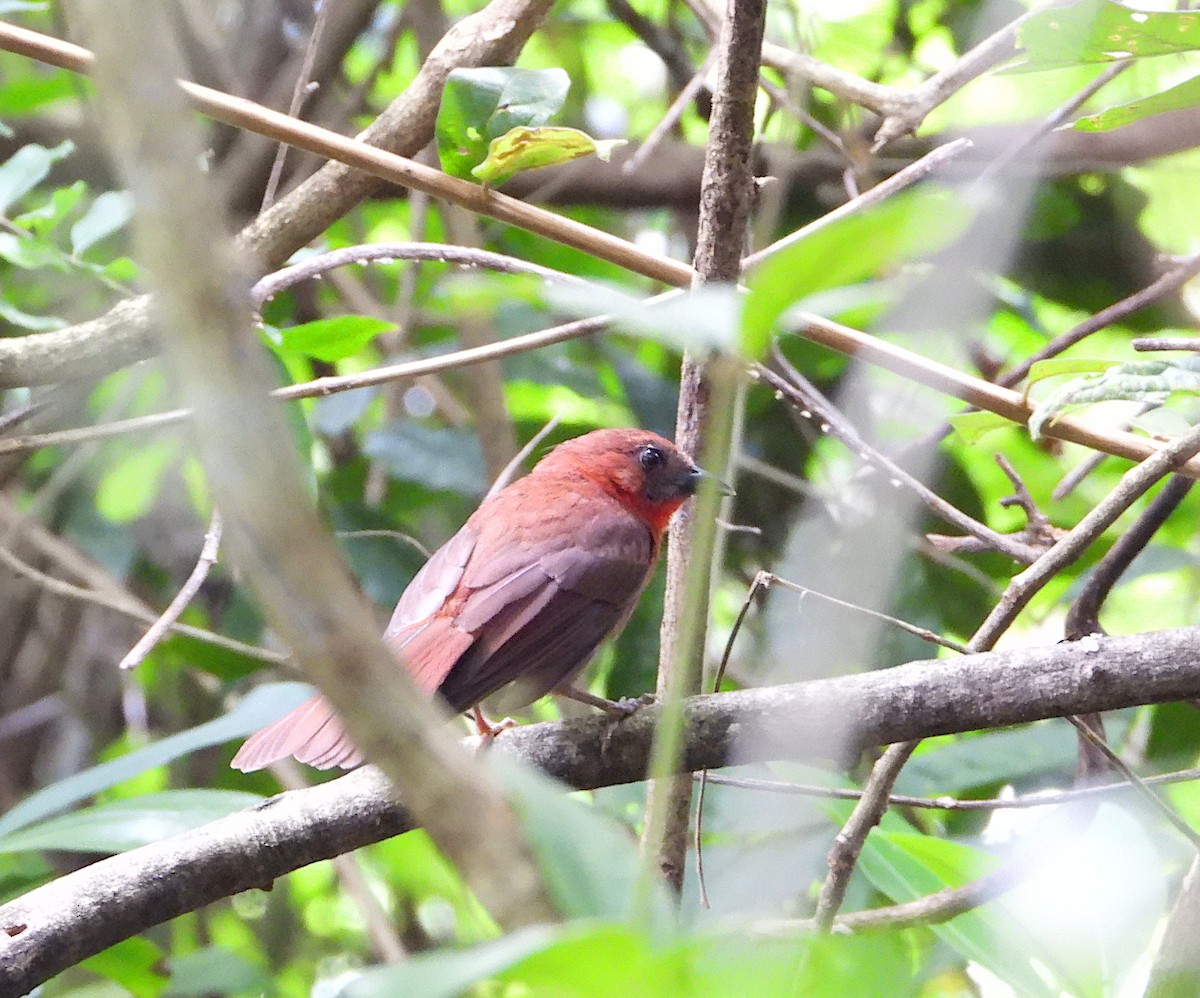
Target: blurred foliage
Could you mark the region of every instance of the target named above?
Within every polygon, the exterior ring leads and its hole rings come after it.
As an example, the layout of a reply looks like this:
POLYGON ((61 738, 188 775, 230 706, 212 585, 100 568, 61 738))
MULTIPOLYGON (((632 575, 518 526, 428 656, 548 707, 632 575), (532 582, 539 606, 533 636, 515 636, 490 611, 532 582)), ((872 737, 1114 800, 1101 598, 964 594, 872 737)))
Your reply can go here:
MULTIPOLYGON (((672 430, 681 349, 725 348, 760 358, 801 306, 974 374, 992 376, 1152 278, 1156 254, 1196 253, 1200 199, 1194 150, 1155 160, 986 190, 959 182, 919 187, 802 239, 748 277, 748 295, 713 287, 648 309, 640 301, 658 287, 585 253, 388 188, 330 227, 315 250, 404 240, 476 244, 593 281, 588 289, 434 263, 375 262, 290 288, 263 307, 262 339, 282 380, 297 383, 440 354, 603 312, 616 316, 618 330, 503 359, 499 400, 475 367, 286 404, 317 502, 381 622, 425 557, 462 525, 504 460, 554 418, 560 422, 540 449, 602 425, 672 430)), ((1167 894, 1187 858, 1158 818, 1130 808, 1128 795, 1082 813, 893 809, 869 840, 848 893, 848 909, 901 903, 971 882, 1035 840, 1045 860, 1006 898, 938 925, 815 939, 785 921, 810 915, 826 851, 849 806, 729 786, 709 786, 702 835, 712 909, 699 910, 690 873, 679 923, 635 886, 643 786, 565 796, 528 773, 507 776, 566 924, 503 936, 421 831, 358 851, 355 877, 322 863, 114 946, 43 988, 41 996, 426 996, 805 996, 1110 995, 1136 988, 1167 894), (386 968, 381 931, 411 958, 386 968)), ((11 608, 0 642, 0 898, 11 898, 84 862, 198 826, 278 790, 274 777, 227 769, 236 740, 296 702, 305 690, 246 650, 173 634, 130 676, 114 670, 143 627, 109 611, 41 594, 3 573, 0 601, 11 608)), ((947 531, 787 402, 752 384, 744 392, 738 486, 713 599, 709 665, 719 661, 754 574, 763 567, 815 589, 966 641, 1017 568, 996 554, 937 555, 922 537, 947 531)), ((115 185, 84 119, 90 85, 69 73, 5 54, 0 57, 0 336, 34 335, 95 317, 140 286, 129 251, 130 196, 115 185)), ((558 123, 589 139, 644 141, 709 48, 704 30, 678 0, 636 0, 632 10, 662 30, 639 39, 623 3, 565 0, 525 48, 516 67, 453 74, 436 130, 444 169, 469 178, 509 129, 558 123), (660 56, 684 58, 683 80, 660 56)), ((128 591, 153 607, 165 607, 193 566, 212 509, 185 432, 159 431, 0 457, 3 496, 74 553, 70 562, 15 542, 12 549, 46 571, 128 591)), ((842 407, 868 441, 907 463, 954 505, 1003 532, 1026 525, 995 455, 1003 452, 1054 524, 1069 528, 1114 486, 1124 466, 1107 459, 1064 498, 1054 491, 1086 452, 1024 433, 790 335, 777 340, 784 355, 842 407), (948 418, 956 428, 933 449, 925 445, 948 418)), ((928 117, 919 138, 1038 121, 1119 58, 1131 66, 1080 109, 1077 129, 1101 132, 1166 110, 1196 108, 1197 15, 1086 1, 1037 13, 1021 29, 1027 54, 972 83, 928 117)), ((910 88, 1024 8, 974 0, 826 0, 770 5, 769 38, 886 85, 910 88)), ((1029 385, 1045 419, 1069 405, 1100 425, 1174 432, 1196 421, 1194 363, 1136 360, 1130 336, 1191 324, 1192 288, 1105 330, 1034 372, 1029 385), (1135 417, 1138 402, 1171 404, 1135 417)), ((749 612, 730 654, 725 687, 860 671, 946 654, 860 614, 776 589, 749 612)), ((976 799, 1065 787, 1073 781, 1077 750, 1065 721, 926 740, 900 778, 898 793, 976 799)), ((317 94, 316 118, 352 133, 384 109, 416 74, 431 25, 475 11, 477 0, 380 1, 317 94)), ((245 31, 191 38, 203 80, 268 102, 287 92, 309 29, 286 3, 221 7, 245 31)), ((1200 499, 1193 493, 1111 594, 1102 621, 1112 634, 1191 624, 1200 592, 1193 540, 1200 499)), ((175 405, 170 379, 149 362, 92 383, 7 391, 0 417, 38 405, 15 433, 154 414, 175 405)), ((862 111, 765 69, 804 112, 761 99, 758 134, 782 157, 831 154, 812 123, 840 136, 852 165, 866 162, 862 111)), ((1109 738, 1147 773, 1196 765, 1200 744, 1194 707, 1172 703, 1111 716, 1109 738)), ((622 635, 599 655, 587 678, 595 692, 616 698, 653 688, 663 593, 660 572, 622 635)), ((568 204, 563 214, 683 259, 689 255, 695 213, 672 204, 623 206, 568 204)), ((233 566, 222 560, 182 620, 256 646, 275 647, 233 566)), ((781 181, 760 191, 753 249, 791 233, 842 201, 841 162, 826 182, 781 181)), ((1088 571, 1136 511, 1040 594, 1015 628, 1014 642, 1053 643, 1088 571)), ((242 221, 258 210, 266 175, 245 165, 262 151, 227 129, 214 129, 210 170, 256 181, 229 197, 242 221)), ((795 763, 745 767, 745 774, 846 788, 865 772, 865 760, 848 777, 795 763)), ((689 102, 661 154, 706 140, 706 99, 689 102)), ((0 0, 0 15, 61 34, 50 4, 0 0)), ((1200 792, 1184 783, 1168 795, 1188 821, 1200 820, 1200 792)), ((289 152, 284 190, 315 165, 289 152)), ((545 700, 527 714, 544 720, 568 709, 545 700)))

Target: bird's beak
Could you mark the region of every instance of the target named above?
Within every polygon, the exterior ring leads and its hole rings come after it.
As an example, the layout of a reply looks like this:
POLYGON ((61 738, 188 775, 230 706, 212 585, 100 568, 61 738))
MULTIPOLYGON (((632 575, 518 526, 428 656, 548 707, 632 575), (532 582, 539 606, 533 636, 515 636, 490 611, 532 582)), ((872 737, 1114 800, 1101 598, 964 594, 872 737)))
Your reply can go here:
POLYGON ((693 468, 689 474, 688 478, 689 492, 694 495, 704 481, 711 482, 722 495, 733 496, 737 494, 732 486, 708 472, 699 468, 693 468))

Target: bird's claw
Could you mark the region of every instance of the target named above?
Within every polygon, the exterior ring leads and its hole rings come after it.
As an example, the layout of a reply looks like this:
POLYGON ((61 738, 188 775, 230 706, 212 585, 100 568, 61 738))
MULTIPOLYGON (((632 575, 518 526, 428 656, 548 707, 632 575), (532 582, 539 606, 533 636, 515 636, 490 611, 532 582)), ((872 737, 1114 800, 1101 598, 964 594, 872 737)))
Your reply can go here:
POLYGON ((610 716, 616 719, 623 719, 630 716, 643 707, 655 703, 656 697, 652 692, 636 697, 625 697, 617 701, 611 701, 605 710, 610 716))

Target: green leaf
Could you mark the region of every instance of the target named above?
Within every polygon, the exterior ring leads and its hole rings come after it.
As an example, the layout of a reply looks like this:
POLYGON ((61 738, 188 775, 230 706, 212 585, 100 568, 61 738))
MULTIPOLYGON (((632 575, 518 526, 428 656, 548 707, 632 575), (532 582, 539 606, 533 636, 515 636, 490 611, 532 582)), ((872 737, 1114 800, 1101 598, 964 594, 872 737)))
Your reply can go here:
POLYGON ((0 232, 0 257, 20 268, 30 270, 49 268, 66 271, 71 269, 71 263, 65 254, 54 244, 35 236, 20 236, 10 232, 0 232))
POLYGON ((591 287, 548 286, 545 291, 547 302, 560 314, 576 318, 604 315, 609 317, 611 324, 623 331, 662 343, 678 350, 737 352, 737 332, 742 299, 731 285, 707 284, 685 291, 659 303, 649 304, 614 287, 594 283, 591 287))
POLYGON ((67 140, 52 149, 35 144, 25 145, 0 166, 0 213, 6 213, 10 206, 44 179, 48 175, 53 164, 68 156, 74 149, 73 143, 67 140))
POLYGON ((25 313, 6 301, 0 298, 0 317, 14 326, 36 332, 43 332, 61 328, 67 325, 64 319, 54 316, 36 316, 25 313))
POLYGON ((642 903, 641 861, 637 843, 630 833, 604 814, 568 796, 567 788, 541 773, 497 754, 489 759, 502 778, 552 900, 566 918, 598 918, 622 920, 645 914, 651 925, 666 926, 673 922, 673 907, 657 880, 646 888, 644 912, 637 907, 642 903))
POLYGON ((1018 43, 1028 56, 1015 70, 1040 70, 1091 64, 1109 63, 1117 60, 1175 54, 1200 49, 1200 13, 1154 12, 1134 10, 1112 0, 1085 0, 1067 7, 1050 7, 1035 13, 1022 22, 1018 30, 1018 43))
POLYGON ((100 195, 86 214, 73 225, 70 232, 72 253, 78 256, 102 239, 124 227, 134 215, 134 200, 132 194, 126 191, 109 191, 100 195))
POLYGON ((741 339, 745 355, 752 357, 761 356, 769 345, 777 322, 786 310, 816 293, 862 282, 901 264, 924 257, 956 241, 966 230, 974 211, 960 193, 929 186, 907 191, 859 214, 850 215, 820 229, 800 241, 776 253, 754 269, 747 282, 749 290, 742 308, 741 339))
POLYGON ((458 429, 433 427, 407 420, 398 420, 367 434, 363 444, 364 454, 383 464, 394 478, 416 482, 430 489, 454 491, 467 496, 482 496, 487 487, 487 475, 478 438, 474 433, 458 429))
POLYGON ((394 328, 394 323, 373 317, 357 315, 346 315, 333 318, 317 320, 280 330, 280 347, 328 363, 333 363, 361 352, 377 335, 394 328))
MULTIPOLYGON (((875 830, 868 838, 860 859, 860 868, 871 883, 895 903, 912 901, 950 887, 961 886, 994 868, 995 858, 957 842, 922 835, 875 830)), ((985 906, 963 913, 948 921, 929 927, 941 940, 965 958, 976 962, 990 970, 1022 996, 1054 998, 1060 991, 1050 986, 1033 968, 1030 958, 1038 952, 1034 941, 1008 918, 985 906)))
POLYGON ((222 716, 58 781, 32 794, 0 817, 0 836, 6 836, 150 769, 164 765, 195 751, 248 735, 273 721, 312 695, 314 689, 305 683, 286 682, 269 684, 256 688, 229 712, 222 716))
POLYGON ((112 854, 146 845, 193 829, 259 803, 263 799, 257 794, 226 790, 183 789, 161 792, 95 806, 29 826, 11 835, 0 837, 0 852, 8 853, 47 850, 112 854))
POLYGON ((39 2, 39 0, 0 0, 0 15, 7 15, 15 13, 21 13, 40 12, 48 10, 50 6, 48 2, 39 2))
POLYGON ((1031 385, 1047 378, 1069 374, 1083 374, 1100 373, 1112 367, 1112 361, 1098 358, 1073 358, 1057 357, 1036 362, 1031 367, 1027 377, 1027 384, 1031 385))
POLYGON ((1194 394, 1200 393, 1200 357, 1193 356, 1163 360, 1134 361, 1111 366, 1101 374, 1074 380, 1063 385, 1037 406, 1029 420, 1030 433, 1036 438, 1048 422, 1068 408, 1105 401, 1137 401, 1156 405, 1163 404, 1172 393, 1179 392, 1194 394))
POLYGON ((477 982, 493 976, 553 944, 566 930, 560 927, 534 926, 519 930, 500 939, 462 951, 441 951, 418 955, 393 966, 367 972, 338 992, 338 998, 393 998, 399 994, 409 998, 457 998, 477 982))
POLYGON ((210 995, 230 995, 248 992, 263 994, 272 993, 271 980, 265 972, 236 952, 222 947, 213 946, 194 952, 172 956, 170 981, 165 993, 172 998, 203 998, 210 995))
POLYGON ((459 69, 449 73, 436 124, 437 145, 443 170, 449 174, 471 180, 471 170, 486 159, 490 142, 517 126, 537 127, 546 124, 562 106, 571 82, 563 69, 529 70, 500 67, 486 67, 475 69, 459 69))
POLYGON ((164 953, 152 942, 141 937, 132 937, 119 942, 98 954, 83 961, 80 966, 119 985, 135 998, 156 998, 163 993, 167 985, 167 978, 153 969, 164 961, 164 953))
POLYGON ((1012 421, 995 413, 984 411, 971 411, 950 416, 949 421, 955 430, 967 444, 973 445, 989 433, 998 430, 1010 428, 1015 425, 1012 421))
POLYGON ((1096 132, 1114 129, 1146 117, 1193 106, 1200 102, 1200 75, 1196 75, 1164 91, 1108 108, 1104 110, 1078 119, 1073 126, 1077 131, 1096 132))
POLYGON ((487 185, 496 186, 520 172, 560 164, 595 153, 602 160, 607 161, 615 148, 625 144, 625 140, 597 141, 586 133, 575 128, 543 126, 539 127, 517 126, 489 143, 486 159, 470 171, 472 176, 487 185))
POLYGON ((124 451, 104 472, 97 487, 95 500, 98 511, 110 522, 120 524, 133 522, 147 513, 158 496, 164 475, 180 453, 177 440, 162 439, 132 450, 124 451))
POLYGON ((41 237, 49 236, 87 193, 88 185, 83 181, 78 181, 67 187, 55 189, 46 203, 38 208, 19 215, 13 220, 20 226, 41 237))

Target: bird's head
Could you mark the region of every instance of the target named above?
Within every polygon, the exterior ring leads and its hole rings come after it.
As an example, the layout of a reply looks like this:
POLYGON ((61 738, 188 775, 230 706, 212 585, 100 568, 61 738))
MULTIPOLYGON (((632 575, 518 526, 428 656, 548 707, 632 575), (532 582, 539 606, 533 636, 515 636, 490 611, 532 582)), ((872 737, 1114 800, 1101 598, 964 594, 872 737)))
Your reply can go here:
POLYGON ((659 533, 664 529, 671 516, 687 498, 694 495, 703 480, 712 480, 725 494, 733 494, 730 488, 701 469, 670 441, 652 432, 634 429, 606 429, 592 432, 560 444, 539 463, 538 470, 543 473, 563 472, 584 477, 594 482, 637 514, 659 533))

